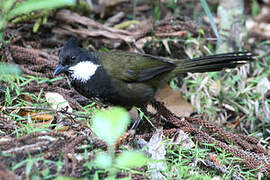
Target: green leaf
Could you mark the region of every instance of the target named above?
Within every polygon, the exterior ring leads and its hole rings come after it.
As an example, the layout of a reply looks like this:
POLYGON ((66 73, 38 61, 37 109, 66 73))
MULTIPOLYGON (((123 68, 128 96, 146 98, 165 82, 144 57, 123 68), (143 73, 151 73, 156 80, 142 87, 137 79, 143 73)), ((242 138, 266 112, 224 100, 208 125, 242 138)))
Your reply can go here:
POLYGON ((106 111, 100 111, 94 115, 93 119, 92 128, 95 134, 101 139, 105 141, 108 145, 112 146, 117 140, 125 131, 130 121, 129 115, 127 111, 123 108, 117 107, 114 108, 106 111))
POLYGON ((9 11, 16 0, 5 0, 7 1, 2 1, 1 4, 1 9, 3 14, 7 13, 9 11))
POLYGON ((33 27, 33 32, 37 32, 40 26, 42 19, 40 18, 38 18, 35 23, 33 27))
POLYGON ((34 161, 35 160, 31 159, 27 162, 25 172, 27 177, 29 177, 31 172, 32 166, 34 165, 34 161))
POLYGON ((104 152, 100 152, 99 155, 98 153, 94 161, 94 165, 99 168, 106 169, 110 168, 112 165, 112 159, 111 155, 108 155, 110 154, 104 152))
POLYGON ((9 64, 0 63, 0 75, 14 74, 18 74, 17 75, 22 73, 22 72, 18 65, 12 64, 13 65, 9 64))
POLYGON ((128 151, 121 153, 116 159, 116 166, 120 168, 131 168, 140 167, 146 165, 148 161, 148 159, 143 153, 135 151, 128 151))
POLYGON ((7 14, 5 18, 8 20, 20 15, 29 13, 33 11, 40 10, 49 9, 53 9, 65 6, 70 6, 75 5, 76 1, 77 0, 27 0, 29 1, 24 1, 20 3, 8 13, 7 14))
POLYGON ((13 171, 23 166, 27 163, 28 159, 24 160, 20 162, 19 162, 12 167, 12 169, 13 171))
POLYGON ((255 16, 259 14, 260 10, 260 6, 257 0, 253 0, 252 3, 251 11, 252 13, 251 12, 252 16, 255 16))
POLYGON ((203 8, 204 8, 204 10, 210 21, 211 26, 219 42, 220 42, 222 41, 219 35, 217 28, 215 24, 214 19, 209 8, 208 4, 207 4, 206 0, 200 0, 203 8))

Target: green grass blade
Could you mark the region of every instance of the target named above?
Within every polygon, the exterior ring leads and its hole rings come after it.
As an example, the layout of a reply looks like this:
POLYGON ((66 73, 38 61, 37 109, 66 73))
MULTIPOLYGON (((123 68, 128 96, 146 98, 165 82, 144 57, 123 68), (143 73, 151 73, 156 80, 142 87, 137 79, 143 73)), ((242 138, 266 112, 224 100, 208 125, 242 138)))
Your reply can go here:
POLYGON ((15 74, 21 74, 22 71, 21 70, 18 65, 12 64, 8 64, 0 63, 0 75, 15 74))
POLYGON ((219 42, 223 42, 222 41, 220 37, 216 26, 214 22, 214 20, 208 5, 206 1, 204 0, 200 0, 202 5, 204 9, 206 14, 208 17, 210 21, 211 26, 219 42))
POLYGON ((15 2, 17 0, 7 0, 4 2, 3 0, 1 3, 1 9, 3 14, 7 13, 11 8, 15 2))
POLYGON ((32 12, 32 11, 48 9, 53 9, 65 6, 70 6, 75 5, 76 1, 77 0, 27 0, 29 1, 25 1, 19 4, 8 13, 5 18, 8 20, 20 15, 32 12))

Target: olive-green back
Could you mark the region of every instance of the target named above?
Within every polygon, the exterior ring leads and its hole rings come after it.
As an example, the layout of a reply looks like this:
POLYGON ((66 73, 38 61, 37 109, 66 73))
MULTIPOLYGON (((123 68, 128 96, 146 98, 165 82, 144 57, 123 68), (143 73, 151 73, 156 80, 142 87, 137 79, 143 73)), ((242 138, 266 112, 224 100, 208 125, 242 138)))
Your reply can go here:
POLYGON ((111 77, 128 82, 139 82, 146 81, 150 80, 158 75, 163 73, 172 71, 177 66, 169 61, 171 60, 166 58, 161 57, 143 54, 139 54, 122 52, 111 52, 105 53, 97 53, 96 55, 100 61, 104 68, 111 77))

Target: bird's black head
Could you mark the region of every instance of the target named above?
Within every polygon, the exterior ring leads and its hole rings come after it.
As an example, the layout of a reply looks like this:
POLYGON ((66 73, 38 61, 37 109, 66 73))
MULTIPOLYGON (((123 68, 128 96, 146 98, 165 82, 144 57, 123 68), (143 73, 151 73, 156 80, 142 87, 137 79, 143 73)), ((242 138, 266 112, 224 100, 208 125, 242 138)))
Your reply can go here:
POLYGON ((54 73, 54 75, 58 75, 59 74, 68 72, 68 68, 75 64, 78 60, 78 58, 81 52, 81 48, 79 48, 77 43, 77 39, 76 39, 72 37, 67 42, 62 48, 60 51, 59 56, 59 64, 55 70, 54 73))
POLYGON ((94 55, 93 53, 89 52, 85 49, 79 47, 75 38, 70 38, 67 42, 62 48, 59 54, 59 64, 55 70, 53 75, 57 75, 63 73, 64 73, 68 76, 70 80, 78 80, 82 82, 86 82, 91 79, 91 78, 95 73, 97 69, 100 65, 97 59, 94 55))

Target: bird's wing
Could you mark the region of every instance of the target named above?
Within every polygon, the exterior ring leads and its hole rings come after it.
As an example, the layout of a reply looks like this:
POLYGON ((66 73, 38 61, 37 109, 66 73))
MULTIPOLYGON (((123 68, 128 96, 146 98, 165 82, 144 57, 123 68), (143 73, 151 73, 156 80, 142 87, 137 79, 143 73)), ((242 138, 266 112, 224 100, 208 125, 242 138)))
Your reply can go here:
POLYGON ((140 82, 148 80, 154 77, 159 74, 173 70, 177 66, 169 61, 171 60, 161 57, 144 54, 140 54, 121 52, 110 52, 108 53, 99 53, 97 58, 101 61, 102 65, 109 75, 117 79, 129 82, 140 82))

